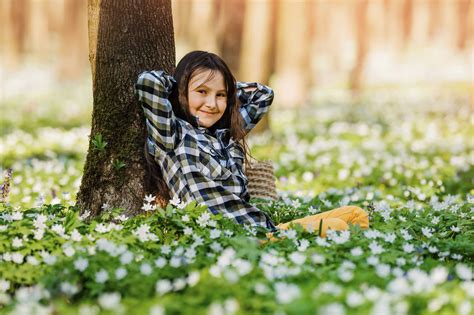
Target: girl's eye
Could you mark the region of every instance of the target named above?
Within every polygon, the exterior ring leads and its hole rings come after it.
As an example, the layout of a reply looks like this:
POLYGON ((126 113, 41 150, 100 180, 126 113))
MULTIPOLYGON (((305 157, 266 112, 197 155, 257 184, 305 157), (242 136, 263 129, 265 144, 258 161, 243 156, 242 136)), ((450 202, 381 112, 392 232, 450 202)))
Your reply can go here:
POLYGON ((226 94, 218 94, 219 97, 226 97, 226 94))
POLYGON ((206 92, 205 90, 198 90, 198 93, 203 94, 207 93, 206 92))

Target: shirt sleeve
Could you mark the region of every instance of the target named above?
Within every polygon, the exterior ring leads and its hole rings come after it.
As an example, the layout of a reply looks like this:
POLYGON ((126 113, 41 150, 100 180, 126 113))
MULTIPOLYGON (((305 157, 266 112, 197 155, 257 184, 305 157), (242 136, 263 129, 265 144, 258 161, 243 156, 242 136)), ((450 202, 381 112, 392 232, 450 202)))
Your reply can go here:
POLYGON ((172 106, 168 98, 171 93, 173 86, 176 82, 173 77, 161 70, 159 71, 146 71, 140 74, 135 85, 135 94, 143 108, 146 119, 146 124, 149 138, 158 146, 165 151, 174 149, 176 141, 176 118, 172 110, 172 106))
POLYGON ((269 87, 259 83, 255 83, 237 82, 236 86, 237 92, 237 96, 241 103, 241 107, 240 111, 245 123, 245 129, 249 131, 254 128, 268 110, 273 101, 274 95, 273 90, 269 87), (244 88, 255 87, 256 89, 252 91, 245 91, 244 88))

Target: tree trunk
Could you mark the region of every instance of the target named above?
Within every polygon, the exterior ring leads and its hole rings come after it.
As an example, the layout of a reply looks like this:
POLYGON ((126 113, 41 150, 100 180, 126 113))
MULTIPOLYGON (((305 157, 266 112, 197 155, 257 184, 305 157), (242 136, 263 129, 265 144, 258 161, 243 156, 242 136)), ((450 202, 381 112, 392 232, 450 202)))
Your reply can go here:
POLYGON ((389 28, 390 22, 390 17, 391 19, 390 10, 390 0, 384 0, 383 3, 383 19, 384 23, 383 24, 383 28, 384 38, 385 42, 387 42, 389 38, 390 30, 390 26, 389 28))
MULTIPOLYGON (((13 48, 11 44, 13 35, 12 34, 12 25, 10 8, 11 4, 10 1, 0 1, 0 20, 4 22, 1 29, 0 27, 0 66, 4 69, 8 71, 15 68, 17 63, 17 59, 14 56, 13 48)), ((3 83, 3 76, 0 82, 3 83)))
POLYGON ((27 32, 29 24, 28 16, 30 12, 30 4, 28 0, 10 0, 10 20, 11 34, 8 34, 10 43, 7 46, 7 50, 9 50, 11 54, 11 62, 13 66, 10 68, 14 68, 19 64, 21 59, 23 58, 26 51, 27 43, 27 32))
POLYGON ((403 17, 402 31, 403 37, 403 45, 406 46, 410 39, 411 34, 412 30, 413 12, 413 0, 405 0, 403 6, 402 19, 403 17))
POLYGON ((47 60, 53 53, 52 37, 49 31, 49 25, 50 21, 46 18, 48 15, 47 11, 49 6, 47 1, 39 1, 29 0, 28 28, 26 31, 26 36, 27 46, 26 46, 28 57, 33 57, 37 60, 47 60))
POLYGON ((276 71, 275 90, 284 91, 284 93, 275 93, 275 101, 277 106, 283 106, 288 108, 302 106, 307 100, 309 90, 307 76, 308 76, 307 69, 309 62, 309 42, 308 38, 310 34, 308 27, 308 17, 312 16, 308 8, 308 1, 285 1, 281 0, 276 2, 277 8, 276 65, 275 63, 276 71))
POLYGON ((189 25, 189 47, 216 53, 219 54, 218 45, 216 35, 216 5, 215 0, 198 0, 196 1, 190 1, 191 9, 189 25))
POLYGON ((85 28, 86 27, 87 11, 87 1, 81 0, 69 0, 65 2, 63 20, 61 31, 61 56, 59 64, 59 78, 69 80, 81 78, 85 73, 87 59, 83 58, 87 45, 87 32, 85 28))
MULTIPOLYGON (((460 50, 464 50, 466 47, 466 45, 468 37, 468 32, 469 24, 468 26, 469 18, 468 20, 469 14, 470 0, 460 0, 458 4, 458 25, 457 48, 460 50)), ((472 21, 471 19, 471 23, 473 23, 472 21)))
POLYGON ((128 215, 138 213, 145 195, 150 189, 146 184, 146 165, 144 155, 145 125, 142 110, 133 94, 133 86, 140 72, 153 69, 163 69, 168 72, 172 72, 175 61, 175 50, 170 0, 89 0, 89 24, 90 58, 92 69, 94 99, 90 140, 81 186, 76 202, 83 212, 89 209, 93 215, 99 214, 104 207, 122 207, 128 215), (100 135, 107 144, 101 151, 93 141, 100 135))
POLYGON ((428 32, 428 36, 429 40, 433 40, 438 35, 438 31, 441 27, 440 25, 441 15, 440 0, 431 0, 429 3, 429 19, 428 32))
POLYGON ((191 5, 190 1, 176 1, 172 1, 173 22, 175 38, 176 52, 176 56, 179 60, 186 53, 191 50, 190 34, 191 14, 192 5, 191 5))
POLYGON ((245 0, 220 0, 217 2, 219 5, 217 23, 216 27, 217 31, 217 40, 221 57, 225 60, 227 64, 233 73, 237 73, 239 67, 242 39, 243 25, 246 9, 245 0))
MULTIPOLYGON (((252 0, 247 0, 245 14, 243 22, 242 39, 238 76, 238 80, 249 82, 259 82, 265 84, 269 84, 269 80, 274 67, 274 50, 272 46, 275 41, 272 37, 274 33, 275 19, 275 3, 268 1, 253 2, 252 0)), ((267 113, 263 118, 251 132, 253 134, 262 132, 269 129, 269 116, 267 113)))
POLYGON ((368 0, 359 0, 356 4, 355 27, 357 31, 356 35, 357 45, 357 53, 354 67, 353 68, 350 73, 349 84, 350 88, 354 94, 358 94, 360 91, 362 85, 361 80, 362 82, 363 71, 365 67, 367 55, 368 47, 368 41, 371 34, 368 34, 367 21, 367 14, 368 0))

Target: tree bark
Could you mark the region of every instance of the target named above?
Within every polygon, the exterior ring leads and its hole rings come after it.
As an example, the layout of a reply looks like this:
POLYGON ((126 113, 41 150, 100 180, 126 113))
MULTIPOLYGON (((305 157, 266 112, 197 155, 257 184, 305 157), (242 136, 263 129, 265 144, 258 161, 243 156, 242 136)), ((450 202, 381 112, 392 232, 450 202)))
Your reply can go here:
POLYGON ((142 109, 134 97, 133 86, 140 72, 153 69, 163 69, 168 72, 172 72, 175 61, 175 50, 170 0, 89 0, 89 20, 90 54, 93 82, 93 103, 92 124, 89 147, 80 189, 77 198, 77 204, 83 212, 89 209, 94 216, 101 212, 105 203, 109 207, 117 207, 125 209, 125 213, 134 215, 139 212, 145 195, 151 188, 146 186, 146 164, 144 156, 145 125, 142 109), (98 149, 92 140, 100 134, 107 144, 103 150, 98 149))

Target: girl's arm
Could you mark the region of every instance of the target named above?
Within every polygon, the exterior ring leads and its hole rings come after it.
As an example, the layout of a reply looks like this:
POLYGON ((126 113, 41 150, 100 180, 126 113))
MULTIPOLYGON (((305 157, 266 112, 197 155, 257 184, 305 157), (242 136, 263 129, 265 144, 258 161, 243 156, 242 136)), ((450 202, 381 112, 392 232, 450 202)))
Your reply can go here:
POLYGON ((268 110, 273 101, 274 95, 273 90, 269 87, 259 83, 253 83, 237 82, 236 86, 237 92, 237 96, 241 103, 241 107, 240 111, 245 123, 245 128, 247 132, 254 128, 268 110))
POLYGON ((173 85, 175 81, 173 77, 160 70, 161 71, 146 71, 140 74, 135 85, 135 93, 144 111, 146 119, 146 124, 149 136, 153 142, 165 151, 174 149, 176 136, 176 120, 172 110, 172 106, 168 98, 171 93, 173 85))

